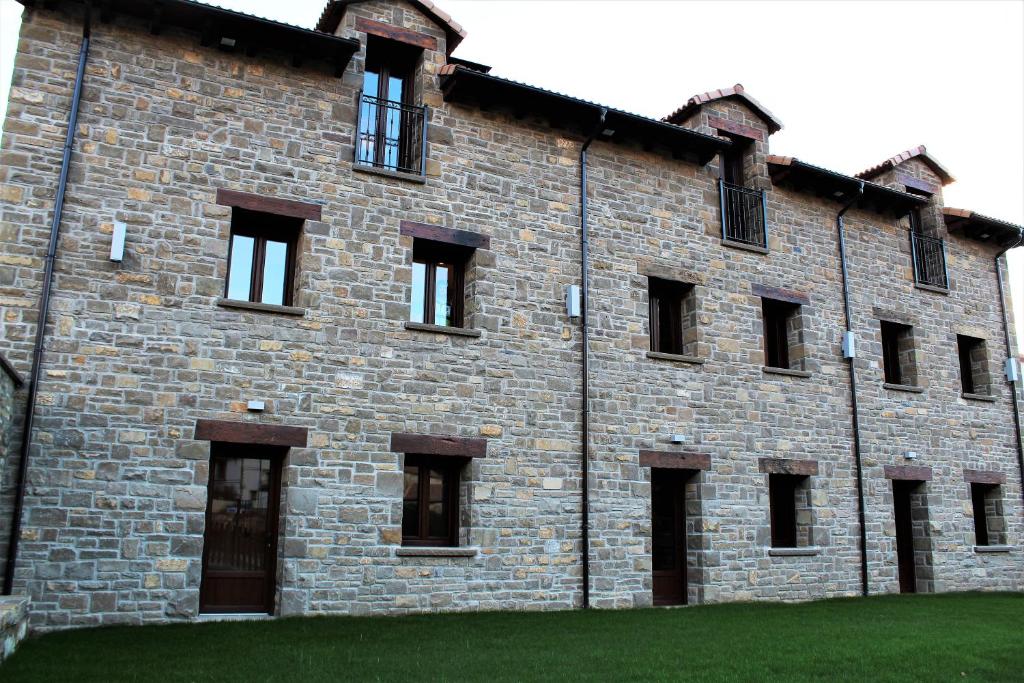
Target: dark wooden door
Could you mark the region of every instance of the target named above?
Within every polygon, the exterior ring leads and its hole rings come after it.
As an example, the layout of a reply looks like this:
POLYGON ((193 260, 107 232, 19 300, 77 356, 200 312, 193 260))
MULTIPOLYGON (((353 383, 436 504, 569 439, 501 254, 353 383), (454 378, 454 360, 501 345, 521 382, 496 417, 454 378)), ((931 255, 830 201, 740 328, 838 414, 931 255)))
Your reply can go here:
POLYGON ((653 600, 655 605, 684 605, 687 601, 686 534, 685 501, 685 479, 679 471, 652 469, 652 544, 653 600))
POLYGON ((283 454, 280 449, 251 446, 233 446, 214 444, 211 463, 199 611, 206 613, 272 613, 276 577, 276 551, 278 524, 278 503, 280 492, 280 470, 283 454))
POLYGON ((911 493, 916 482, 893 481, 893 488, 895 524, 900 589, 901 593, 916 593, 916 576, 913 529, 913 523, 911 509, 911 493))

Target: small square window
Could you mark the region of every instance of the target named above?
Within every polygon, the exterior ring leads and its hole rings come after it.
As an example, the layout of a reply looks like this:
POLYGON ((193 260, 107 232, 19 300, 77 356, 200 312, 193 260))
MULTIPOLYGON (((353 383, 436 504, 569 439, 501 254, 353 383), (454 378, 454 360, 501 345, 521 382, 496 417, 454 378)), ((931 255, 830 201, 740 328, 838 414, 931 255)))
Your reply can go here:
POLYGON ((693 285, 651 277, 649 277, 649 318, 651 351, 680 355, 696 355, 696 344, 697 340, 696 299, 693 285))
POLYGON ((459 472, 463 463, 458 459, 409 454, 405 456, 402 523, 402 544, 408 546, 457 546, 459 534, 458 518, 459 472))
POLYGON ((1000 545, 1005 545, 1007 541, 1000 487, 999 485, 979 483, 970 483, 975 535, 975 545, 979 546, 1000 545))
POLYGON ((762 312, 764 332, 764 345, 765 363, 767 367, 786 369, 803 369, 804 361, 803 334, 800 312, 802 307, 798 304, 771 299, 762 298, 762 312))
POLYGON ((769 474, 769 499, 772 548, 791 548, 811 546, 811 511, 809 505, 809 493, 810 477, 802 475, 780 474, 769 474))
POLYGON ((908 325, 886 321, 880 322, 882 344, 884 377, 886 383, 896 385, 917 386, 917 377, 913 333, 913 328, 908 325))
POLYGON ((277 305, 290 306, 293 298, 297 242, 303 219, 283 216, 234 207, 232 211, 231 232, 228 259, 228 269, 225 293, 227 299, 277 305))
POLYGON ((473 250, 460 246, 420 239, 415 239, 413 250, 412 297, 410 311, 410 322, 463 328, 465 305, 465 276, 466 266, 473 250))
POLYGON ((988 370, 988 359, 985 341, 980 339, 963 335, 957 335, 957 344, 962 390, 964 394, 987 395, 990 391, 990 384, 988 370))

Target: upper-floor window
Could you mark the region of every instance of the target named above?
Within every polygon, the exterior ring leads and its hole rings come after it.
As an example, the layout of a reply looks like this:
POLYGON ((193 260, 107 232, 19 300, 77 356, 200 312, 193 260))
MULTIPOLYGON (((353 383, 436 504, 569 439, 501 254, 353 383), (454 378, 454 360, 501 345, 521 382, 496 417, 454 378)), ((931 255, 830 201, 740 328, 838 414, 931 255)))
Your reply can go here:
POLYGON ((291 306, 294 287, 296 247, 303 219, 255 211, 236 207, 232 211, 231 233, 225 298, 234 300, 287 306, 291 306))
POLYGON ((441 326, 462 327, 464 323, 465 293, 465 269, 472 250, 454 245, 420 239, 415 239, 413 249, 412 295, 409 321, 441 326))
POLYGON ((722 238, 726 242, 762 250, 767 249, 766 210, 766 198, 763 191, 746 187, 744 183, 745 177, 745 162, 751 148, 751 140, 731 135, 734 145, 719 155, 720 179, 720 205, 722 225, 722 238))
POLYGON ((801 308, 799 304, 762 297, 762 318, 763 316, 765 366, 772 368, 791 369, 803 369, 802 321, 800 314, 801 308))
POLYGON ((425 109, 416 105, 414 75, 422 51, 404 44, 368 36, 362 93, 360 98, 356 158, 357 163, 400 172, 422 174, 425 136, 425 109))
POLYGON ((957 335, 957 347, 962 388, 963 394, 978 395, 987 395, 990 391, 989 373, 987 369, 988 359, 985 340, 964 335, 957 335))
POLYGON ((459 473, 462 463, 459 459, 408 454, 405 456, 402 522, 402 544, 409 546, 457 546, 459 533, 458 518, 459 473))
POLYGON ((914 209, 910 214, 910 231, 915 283, 924 287, 945 290, 949 289, 944 240, 929 233, 925 226, 923 217, 920 209, 914 209))
POLYGON ((909 325, 887 321, 880 321, 883 358, 883 365, 885 382, 892 385, 917 386, 917 376, 913 334, 913 328, 909 325))
POLYGON ((695 345, 689 333, 696 328, 696 305, 693 285, 653 277, 649 277, 649 316, 651 351, 679 355, 695 355, 695 345))

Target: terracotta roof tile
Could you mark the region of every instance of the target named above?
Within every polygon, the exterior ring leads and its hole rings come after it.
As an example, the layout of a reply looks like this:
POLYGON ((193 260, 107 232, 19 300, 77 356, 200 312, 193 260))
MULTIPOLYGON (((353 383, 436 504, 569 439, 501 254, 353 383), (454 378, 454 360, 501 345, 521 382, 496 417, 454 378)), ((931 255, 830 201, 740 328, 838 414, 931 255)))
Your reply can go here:
MULTIPOLYGON (((408 0, 411 4, 429 17, 442 28, 444 29, 447 35, 447 51, 449 55, 461 41, 466 37, 467 33, 463 27, 452 19, 450 15, 442 10, 430 0, 408 0)), ((333 33, 337 30, 348 6, 363 0, 329 0, 322 13, 316 27, 317 31, 333 33)))
POLYGON ((951 184, 955 179, 948 170, 929 153, 923 144, 904 151, 878 164, 856 174, 856 177, 867 179, 875 177, 886 171, 914 158, 919 157, 940 177, 943 185, 951 184))
POLYGON ((774 133, 784 128, 782 122, 756 100, 747 94, 742 84, 736 84, 730 88, 720 89, 694 95, 681 107, 663 119, 664 121, 677 124, 686 118, 694 111, 704 104, 716 100, 734 97, 744 100, 751 109, 763 120, 768 124, 769 132, 774 133))

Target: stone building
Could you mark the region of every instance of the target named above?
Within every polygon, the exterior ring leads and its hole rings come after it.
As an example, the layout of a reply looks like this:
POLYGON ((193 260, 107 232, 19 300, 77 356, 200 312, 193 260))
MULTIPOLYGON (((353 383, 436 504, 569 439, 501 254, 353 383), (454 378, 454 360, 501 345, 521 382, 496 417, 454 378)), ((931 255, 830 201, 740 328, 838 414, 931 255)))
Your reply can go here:
POLYGON ((661 121, 495 77, 487 67, 450 56, 465 31, 427 0, 331 1, 314 32, 185 0, 98 2, 20 0, 26 6, 0 160, 1 351, 35 391, 31 442, 5 456, 3 520, 11 591, 32 597, 32 621, 40 628, 181 620, 228 612, 367 614, 438 610, 610 608, 759 599, 804 599, 888 592, 1021 589, 1024 579, 1019 417, 999 255, 1022 238, 1020 227, 943 204, 942 189, 953 176, 921 146, 853 177, 772 153, 768 143, 782 123, 739 86, 696 96, 661 121), (50 293, 42 296, 54 217, 59 225, 50 293), (77 91, 79 98, 65 177, 61 168, 77 91), (31 362, 43 300, 42 363, 31 362))

